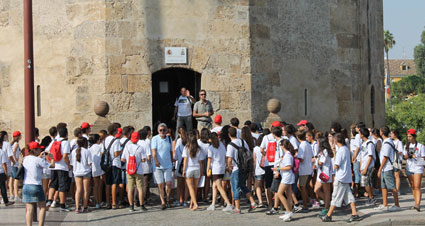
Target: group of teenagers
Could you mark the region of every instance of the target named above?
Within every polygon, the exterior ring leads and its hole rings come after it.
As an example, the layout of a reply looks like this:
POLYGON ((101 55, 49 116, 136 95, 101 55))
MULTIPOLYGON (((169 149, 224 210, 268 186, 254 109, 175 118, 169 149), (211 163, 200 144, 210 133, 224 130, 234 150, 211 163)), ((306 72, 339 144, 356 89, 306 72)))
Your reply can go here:
POLYGON ((356 211, 355 196, 364 195, 368 197, 366 205, 375 206, 374 188, 381 188, 383 204, 376 206, 376 210, 396 211, 400 210, 398 199, 402 161, 406 160, 405 171, 411 186, 415 203, 412 209, 420 211, 421 192, 420 187, 425 156, 424 146, 416 141, 416 132, 413 128, 407 131, 407 143, 404 147, 397 132, 384 126, 379 129, 368 129, 362 122, 352 125, 349 132, 338 123, 333 123, 328 133, 316 130, 312 123, 302 120, 296 126, 277 121, 268 128, 262 130, 259 125, 248 121, 239 129, 239 119, 232 118, 229 125, 223 125, 221 116, 217 115, 214 120, 214 127, 188 130, 183 126, 178 127, 176 134, 162 122, 156 128, 158 135, 151 136, 152 130, 147 126, 137 132, 132 126, 121 127, 120 123, 113 123, 105 130, 92 133, 90 124, 86 122, 74 130, 74 138, 69 137, 66 123, 60 123, 49 130, 50 135, 30 143, 21 149, 19 143, 22 134, 16 130, 10 143, 6 132, 2 131, 0 138, 0 161, 2 165, 0 172, 0 186, 5 206, 13 204, 8 198, 5 182, 12 183, 11 195, 13 200, 19 201, 18 190, 19 179, 23 179, 22 202, 26 204, 26 217, 28 226, 33 221, 34 203, 38 204, 40 225, 44 224, 45 210, 58 206, 61 211, 70 212, 66 203, 67 193, 71 193, 75 204, 75 214, 87 213, 91 195, 95 208, 117 209, 127 205, 130 211, 135 211, 135 205, 142 211, 147 211, 145 205, 149 196, 149 184, 152 179, 158 186, 162 210, 174 206, 189 207, 191 211, 199 209, 198 201, 211 204, 206 210, 213 211, 220 205, 225 212, 241 213, 241 196, 245 196, 249 204, 248 212, 260 208, 268 208, 267 215, 278 215, 280 205, 284 211, 280 218, 284 221, 291 221, 295 213, 307 213, 310 208, 323 208, 319 215, 322 221, 329 222, 336 207, 349 204, 353 213, 349 221, 361 221, 356 211), (395 204, 390 208, 388 203, 388 191, 392 192, 395 204), (176 187, 175 202, 171 203, 172 187, 176 187))

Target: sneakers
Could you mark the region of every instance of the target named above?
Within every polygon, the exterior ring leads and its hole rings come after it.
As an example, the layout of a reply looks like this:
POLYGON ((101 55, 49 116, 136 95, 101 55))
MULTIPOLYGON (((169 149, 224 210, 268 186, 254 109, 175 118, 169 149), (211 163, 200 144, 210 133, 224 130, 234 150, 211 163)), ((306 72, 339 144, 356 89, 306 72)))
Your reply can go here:
POLYGON ((298 212, 295 213, 308 213, 309 211, 309 209, 307 208, 301 208, 301 210, 300 208, 298 212))
POLYGON ((270 210, 266 212, 266 215, 274 215, 278 214, 278 211, 275 209, 274 208, 270 209, 270 210))
POLYGON ((148 211, 148 209, 143 205, 141 205, 140 208, 140 210, 144 212, 148 211))
POLYGON ((207 209, 207 211, 214 211, 215 209, 215 207, 212 203, 207 209))
POLYGON ((66 207, 64 208, 61 207, 60 210, 60 212, 70 212, 70 209, 66 207))
POLYGON ((400 211, 401 209, 401 208, 397 206, 393 206, 388 210, 392 212, 400 211))
POLYGON ((298 206, 294 206, 293 211, 295 213, 297 213, 303 209, 302 207, 298 206))
POLYGON ((231 205, 227 205, 222 211, 226 212, 230 212, 234 210, 233 209, 231 205))
POLYGON ((134 206, 130 206, 129 208, 129 212, 134 212, 135 210, 134 211, 134 206))
POLYGON ((374 198, 370 199, 369 198, 367 202, 366 205, 371 206, 377 205, 376 204, 377 200, 374 198))
POLYGON ((323 200, 319 200, 319 204, 322 206, 326 204, 325 203, 323 200))
POLYGON ((378 205, 380 206, 374 208, 374 210, 388 211, 389 209, 389 207, 387 206, 385 206, 381 204, 382 205, 378 205))
POLYGON ((350 222, 357 221, 361 221, 361 220, 360 216, 356 215, 352 215, 349 219, 348 221, 350 222))
POLYGON ((56 206, 56 201, 53 201, 50 206, 50 207, 55 208, 56 206))
POLYGON ((255 203, 251 204, 251 205, 248 211, 248 212, 252 212, 253 210, 257 209, 257 205, 258 204, 255 203))
POLYGON ((323 209, 319 214, 319 216, 323 216, 327 215, 328 211, 327 209, 323 209))
POLYGON ((330 217, 326 215, 325 215, 321 217, 322 222, 332 222, 332 217, 330 217))
POLYGON ((237 208, 233 209, 233 213, 236 214, 241 214, 241 213, 240 209, 235 209, 237 208))
POLYGON ((320 207, 320 203, 316 201, 312 206, 313 209, 319 209, 320 207))
POLYGON ((15 204, 15 202, 10 201, 7 203, 5 203, 5 206, 9 206, 15 204))
POLYGON ((161 205, 161 210, 165 210, 166 209, 166 205, 164 204, 161 205))
POLYGON ((293 214, 292 212, 285 212, 285 214, 279 217, 279 218, 285 222, 287 222, 291 221, 293 214))
POLYGON ((189 203, 188 202, 184 202, 183 207, 189 207, 189 203))
POLYGON ((96 204, 95 209, 100 209, 101 207, 101 205, 100 204, 96 204))

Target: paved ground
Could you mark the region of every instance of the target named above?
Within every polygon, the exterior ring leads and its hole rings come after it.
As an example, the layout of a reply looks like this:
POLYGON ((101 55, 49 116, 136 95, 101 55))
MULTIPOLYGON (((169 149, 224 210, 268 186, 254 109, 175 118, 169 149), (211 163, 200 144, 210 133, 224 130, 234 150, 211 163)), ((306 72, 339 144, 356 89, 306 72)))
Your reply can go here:
MULTIPOLYGON (((192 212, 186 208, 173 208, 161 211, 158 206, 147 206, 149 211, 145 213, 138 212, 130 213, 127 209, 94 211, 87 214, 63 213, 58 212, 59 209, 54 208, 49 211, 47 217, 46 225, 57 226, 71 226, 100 225, 104 226, 113 225, 156 225, 154 226, 170 225, 174 226, 181 225, 218 225, 222 226, 229 225, 275 225, 282 224, 305 225, 343 225, 347 224, 345 220, 350 216, 351 212, 348 208, 339 209, 333 219, 334 223, 323 223, 316 216, 320 210, 314 210, 307 214, 295 214, 293 222, 285 223, 279 220, 278 216, 268 216, 264 214, 264 210, 258 210, 253 213, 247 213, 247 207, 243 208, 243 214, 239 215, 229 214, 223 213, 220 208, 214 212, 206 211, 207 205, 203 205, 199 211, 192 212)), ((360 215, 364 218, 362 222, 350 223, 354 225, 425 225, 425 215, 423 212, 419 213, 409 209, 413 202, 413 197, 410 195, 403 195, 400 200, 402 209, 400 212, 384 212, 373 210, 373 208, 365 206, 363 200, 358 201, 358 210, 360 215)), ((25 225, 25 219, 24 215, 25 211, 23 204, 19 203, 11 207, 6 207, 2 206, 0 209, 0 225, 25 225)), ((425 208, 424 204, 421 208, 425 208)))

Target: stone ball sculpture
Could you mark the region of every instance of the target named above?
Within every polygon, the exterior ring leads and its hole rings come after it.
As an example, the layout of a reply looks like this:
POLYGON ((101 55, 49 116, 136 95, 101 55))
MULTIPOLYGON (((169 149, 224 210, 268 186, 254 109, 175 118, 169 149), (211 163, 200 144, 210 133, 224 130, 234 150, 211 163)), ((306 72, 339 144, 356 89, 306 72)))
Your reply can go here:
POLYGON ((98 101, 94 106, 94 111, 96 114, 97 115, 101 117, 105 117, 109 112, 109 106, 107 102, 103 101, 98 101))
POLYGON ((281 109, 281 104, 279 100, 274 98, 272 99, 270 99, 267 103, 267 110, 271 113, 277 114, 281 109))

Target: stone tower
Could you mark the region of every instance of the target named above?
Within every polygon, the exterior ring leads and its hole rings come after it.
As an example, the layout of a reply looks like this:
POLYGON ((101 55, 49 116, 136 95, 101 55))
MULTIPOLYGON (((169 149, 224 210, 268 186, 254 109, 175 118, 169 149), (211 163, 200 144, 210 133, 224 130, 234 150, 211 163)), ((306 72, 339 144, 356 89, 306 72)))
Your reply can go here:
MULTIPOLYGON (((200 80, 192 83, 193 91, 206 90, 216 112, 222 115, 225 123, 235 116, 242 120, 264 121, 269 113, 266 107, 268 99, 277 98, 282 106, 278 116, 288 122, 294 123, 302 119, 312 121, 319 129, 328 129, 331 121, 340 121, 345 126, 354 121, 365 121, 369 127, 385 124, 383 76, 383 0, 179 0, 41 0, 34 1, 35 79, 37 93, 36 126, 40 128, 41 134, 47 133, 48 128, 60 121, 67 122, 72 130, 83 121, 94 122, 97 117, 93 110, 94 103, 105 100, 111 108, 107 117, 111 122, 119 121, 123 125, 131 124, 137 128, 155 123, 152 118, 160 114, 158 102, 168 97, 166 92, 175 91, 174 86, 180 85, 186 74, 195 72, 200 80), (165 47, 187 47, 187 64, 165 64, 165 47), (172 69, 180 70, 183 74, 173 78, 172 69), (168 80, 154 80, 162 73, 168 80)), ((23 130, 23 31, 22 1, 0 0, 0 129, 23 130)), ((171 100, 179 93, 169 93, 171 100)))

